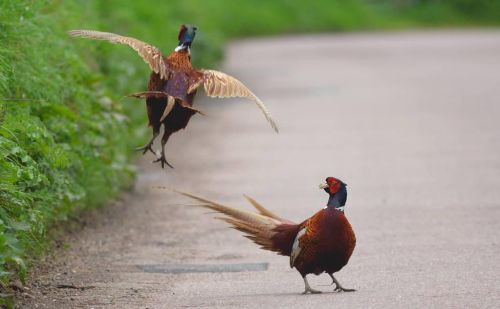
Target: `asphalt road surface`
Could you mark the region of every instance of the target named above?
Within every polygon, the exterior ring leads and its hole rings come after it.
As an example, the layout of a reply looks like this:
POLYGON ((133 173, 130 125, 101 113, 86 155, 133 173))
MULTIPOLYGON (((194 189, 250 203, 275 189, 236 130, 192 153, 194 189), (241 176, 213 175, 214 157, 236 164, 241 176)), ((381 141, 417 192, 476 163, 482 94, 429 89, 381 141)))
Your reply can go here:
POLYGON ((208 116, 195 116, 185 131, 172 137, 167 149, 168 159, 176 168, 163 170, 150 163, 150 154, 139 162, 139 177, 134 190, 95 218, 81 231, 71 237, 64 256, 36 274, 22 303, 27 307, 52 308, 371 308, 498 308, 500 302, 500 30, 462 31, 443 31, 346 34, 270 38, 235 42, 229 45, 223 70, 240 78, 267 104, 278 122, 281 132, 276 135, 252 103, 238 100, 199 100, 197 106, 208 116), (358 289, 353 293, 334 293, 328 275, 310 276, 311 285, 325 293, 316 295, 300 295, 304 288, 300 274, 289 267, 288 258, 264 251, 203 209, 181 205, 186 199, 154 186, 171 186, 205 196, 231 206, 252 209, 241 196, 248 194, 279 215, 297 221, 304 220, 326 204, 327 195, 317 187, 328 176, 336 176, 348 184, 347 216, 353 225, 358 241, 350 263, 336 275, 345 287, 358 289))

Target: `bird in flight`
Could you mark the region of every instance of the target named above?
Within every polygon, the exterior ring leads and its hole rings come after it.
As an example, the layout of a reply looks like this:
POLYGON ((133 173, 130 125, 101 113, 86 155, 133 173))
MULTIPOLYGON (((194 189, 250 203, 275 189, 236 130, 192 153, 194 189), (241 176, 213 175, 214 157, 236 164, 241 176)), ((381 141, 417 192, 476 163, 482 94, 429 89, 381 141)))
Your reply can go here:
POLYGON ((325 183, 319 186, 328 193, 329 198, 326 206, 311 217, 300 223, 296 223, 276 215, 248 196, 244 196, 255 208, 258 213, 241 210, 223 205, 195 195, 175 190, 175 191, 200 203, 195 206, 204 207, 225 215, 221 219, 232 225, 236 229, 244 233, 246 237, 252 240, 263 249, 273 251, 285 256, 289 256, 290 268, 296 268, 303 278, 305 285, 305 290, 302 294, 322 292, 311 288, 306 277, 309 273, 318 275, 324 272, 330 276, 337 292, 350 292, 356 290, 344 288, 333 275, 344 267, 348 263, 356 244, 356 238, 352 228, 344 213, 347 196, 346 184, 337 178, 327 177, 325 183))
POLYGON ((160 50, 156 47, 131 37, 127 37, 112 33, 89 30, 72 30, 67 33, 72 36, 108 41, 112 43, 127 45, 136 51, 149 66, 152 71, 150 77, 147 91, 131 94, 130 96, 138 98, 145 98, 149 123, 153 130, 152 138, 145 146, 138 148, 144 154, 149 151, 156 155, 156 153, 152 148, 153 142, 160 133, 161 126, 163 123, 164 131, 161 141, 161 153, 155 162, 160 162, 162 166, 167 165, 172 168, 174 167, 165 159, 165 146, 171 134, 185 128, 193 115, 201 112, 193 107, 193 102, 198 88, 202 85, 207 96, 220 98, 239 97, 253 100, 264 115, 274 130, 278 133, 278 128, 270 113, 262 101, 240 81, 231 76, 219 71, 193 68, 191 62, 190 47, 194 39, 197 28, 187 24, 181 26, 178 35, 178 46, 167 56, 163 56, 160 50))

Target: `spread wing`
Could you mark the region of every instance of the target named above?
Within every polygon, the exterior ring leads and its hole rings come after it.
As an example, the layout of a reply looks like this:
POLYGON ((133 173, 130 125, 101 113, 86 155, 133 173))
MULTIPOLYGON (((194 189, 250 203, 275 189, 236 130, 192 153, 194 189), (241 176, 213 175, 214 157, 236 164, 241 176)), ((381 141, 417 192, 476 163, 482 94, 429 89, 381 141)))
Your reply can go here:
POLYGON ((160 75, 161 78, 165 80, 169 78, 167 72, 168 67, 159 49, 151 45, 131 37, 127 37, 107 32, 102 32, 90 30, 72 30, 67 33, 74 37, 81 37, 99 40, 104 40, 116 44, 124 44, 129 46, 137 52, 150 67, 152 71, 160 75))
POLYGON ((188 92, 191 92, 201 84, 203 84, 206 95, 212 97, 226 98, 233 97, 239 97, 249 99, 255 102, 266 118, 274 130, 278 133, 278 128, 269 111, 262 101, 240 81, 231 76, 221 72, 213 70, 199 70, 202 75, 200 81, 194 84, 190 88, 188 92))

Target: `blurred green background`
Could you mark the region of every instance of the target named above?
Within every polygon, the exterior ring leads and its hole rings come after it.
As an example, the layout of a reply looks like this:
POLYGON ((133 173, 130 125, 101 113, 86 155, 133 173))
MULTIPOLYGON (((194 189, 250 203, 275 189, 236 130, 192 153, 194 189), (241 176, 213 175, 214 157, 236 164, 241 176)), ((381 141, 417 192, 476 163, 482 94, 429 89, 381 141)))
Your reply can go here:
POLYGON ((265 1, 179 0, 164 1, 72 0, 0 0, 0 277, 2 301, 8 305, 7 284, 14 278, 25 279, 29 258, 41 256, 48 246, 47 230, 64 220, 77 216, 82 210, 105 204, 133 182, 135 153, 131 149, 145 142, 148 135, 143 102, 122 99, 125 94, 146 89, 149 73, 147 65, 129 48, 101 42, 70 38, 65 32, 70 29, 93 29, 114 32, 135 37, 159 47, 166 55, 175 48, 178 28, 181 23, 195 24, 199 29, 192 50, 195 66, 215 67, 223 56, 224 42, 233 38, 291 33, 446 27, 492 27, 500 24, 500 1, 486 0, 459 0, 449 1, 409 0, 366 1, 356 0, 322 0, 310 1, 288 0, 265 1))

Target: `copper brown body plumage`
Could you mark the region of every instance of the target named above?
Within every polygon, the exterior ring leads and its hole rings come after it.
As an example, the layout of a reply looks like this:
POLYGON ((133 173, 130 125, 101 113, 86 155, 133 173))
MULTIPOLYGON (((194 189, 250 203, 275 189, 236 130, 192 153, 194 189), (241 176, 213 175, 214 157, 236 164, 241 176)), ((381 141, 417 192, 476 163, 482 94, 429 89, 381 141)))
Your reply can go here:
POLYGON ((314 274, 318 275, 324 272, 331 274, 337 272, 347 264, 354 249, 356 240, 353 230, 345 215, 340 211, 327 208, 321 210, 310 218, 300 224, 298 229, 305 232, 298 241, 301 247, 300 252, 300 258, 297 257, 289 262, 304 276, 310 274, 314 274))
POLYGON ((309 286, 306 276, 310 274, 318 275, 324 272, 330 276, 336 286, 335 291, 342 291, 349 292, 355 290, 344 288, 336 279, 333 274, 339 271, 348 263, 356 244, 356 238, 353 230, 343 211, 347 196, 346 185, 341 181, 333 177, 328 177, 325 184, 320 185, 329 195, 328 205, 308 219, 298 224, 274 214, 252 199, 245 196, 253 206, 257 209, 258 213, 254 213, 240 210, 217 203, 195 195, 178 191, 176 191, 201 203, 198 205, 226 215, 222 219, 230 224, 264 249, 276 252, 281 255, 290 256, 290 267, 295 267, 304 279, 305 287, 304 293, 321 293, 309 286))
POLYGON ((143 147, 137 149, 145 154, 148 150, 157 155, 152 148, 153 141, 160 133, 161 126, 163 125, 164 131, 161 142, 162 146, 161 154, 155 162, 161 162, 162 167, 166 165, 172 167, 165 158, 165 146, 171 134, 185 128, 193 115, 201 112, 192 106, 199 86, 203 86, 206 95, 213 97, 240 97, 249 99, 255 102, 275 131, 279 132, 277 126, 263 102, 242 83, 237 79, 219 71, 212 70, 194 69, 191 64, 190 48, 195 36, 197 28, 189 25, 182 25, 178 35, 179 44, 172 53, 165 57, 158 48, 131 37, 127 37, 111 33, 88 30, 75 30, 69 31, 70 36, 81 37, 128 45, 136 51, 150 67, 152 71, 148 85, 148 91, 131 94, 132 97, 145 98, 149 123, 153 131, 153 135, 150 141, 143 147))

